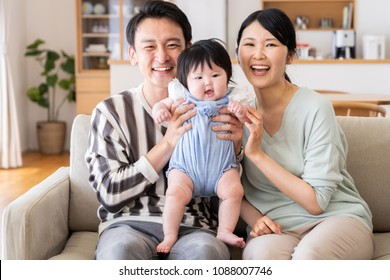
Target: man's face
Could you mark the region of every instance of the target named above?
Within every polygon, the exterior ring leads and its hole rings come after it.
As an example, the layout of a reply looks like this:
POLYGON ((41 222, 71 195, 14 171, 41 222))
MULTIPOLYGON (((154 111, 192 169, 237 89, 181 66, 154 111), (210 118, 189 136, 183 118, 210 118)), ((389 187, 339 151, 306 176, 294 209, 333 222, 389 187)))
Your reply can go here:
POLYGON ((132 65, 138 64, 141 73, 145 79, 144 90, 150 90, 156 87, 160 88, 162 87, 167 89, 168 84, 172 79, 176 77, 177 68, 176 68, 178 57, 185 47, 185 39, 181 27, 169 19, 157 19, 149 18, 142 21, 136 30, 134 47, 129 47, 129 54, 132 65))

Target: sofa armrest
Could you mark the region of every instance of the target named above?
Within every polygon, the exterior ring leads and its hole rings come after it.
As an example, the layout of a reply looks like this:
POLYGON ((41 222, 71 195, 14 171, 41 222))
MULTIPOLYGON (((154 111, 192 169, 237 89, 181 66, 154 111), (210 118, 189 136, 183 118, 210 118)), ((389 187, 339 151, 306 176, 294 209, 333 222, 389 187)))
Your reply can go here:
POLYGON ((61 167, 45 180, 38 184, 9 204, 6 208, 3 215, 3 224, 2 228, 3 232, 3 259, 47 259, 61 252, 69 236, 68 223, 69 197, 70 182, 69 177, 69 167, 61 167))

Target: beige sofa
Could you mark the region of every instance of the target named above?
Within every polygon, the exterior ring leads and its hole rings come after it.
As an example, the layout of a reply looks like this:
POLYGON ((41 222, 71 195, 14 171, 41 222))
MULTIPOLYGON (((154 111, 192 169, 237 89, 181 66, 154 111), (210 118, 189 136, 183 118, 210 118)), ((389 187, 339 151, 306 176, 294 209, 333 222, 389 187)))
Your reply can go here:
MULTIPOLYGON (((84 159, 90 116, 80 115, 75 118, 71 135, 71 156, 70 167, 62 167, 45 180, 14 201, 6 208, 3 218, 3 259, 93 259, 97 238, 98 220, 96 216, 96 212, 98 205, 96 197, 88 182, 88 174, 84 159)), ((345 133, 349 142, 348 169, 354 178, 357 188, 368 203, 373 213, 373 219, 375 235, 375 250, 374 259, 390 259, 390 119, 382 118, 338 117, 339 122, 345 133)))

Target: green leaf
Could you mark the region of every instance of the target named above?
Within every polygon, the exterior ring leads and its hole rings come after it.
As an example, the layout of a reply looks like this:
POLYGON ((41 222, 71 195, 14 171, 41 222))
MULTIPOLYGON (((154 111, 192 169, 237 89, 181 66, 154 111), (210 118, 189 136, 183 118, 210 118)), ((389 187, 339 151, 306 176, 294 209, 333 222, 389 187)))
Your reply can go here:
POLYGON ((73 102, 76 101, 76 96, 75 91, 70 91, 67 95, 67 99, 69 102, 73 102))
POLYGON ((60 55, 58 54, 59 53, 51 50, 50 49, 47 53, 47 59, 55 61, 59 59, 60 57, 60 55))
POLYGON ((55 69, 56 63, 56 62, 60 57, 57 52, 52 51, 48 51, 47 54, 46 61, 44 67, 45 72, 44 73, 48 74, 51 70, 55 69))
POLYGON ((49 102, 47 98, 43 98, 43 96, 38 102, 39 105, 43 107, 48 108, 49 106, 49 102))
POLYGON ((58 79, 58 77, 55 73, 55 75, 48 75, 46 80, 48 85, 51 87, 55 87, 56 84, 58 79))
POLYGON ((48 108, 49 104, 47 97, 46 98, 45 93, 47 93, 47 86, 44 84, 42 84, 38 87, 33 87, 28 90, 27 93, 28 98, 32 101, 43 107, 48 108))
POLYGON ((26 51, 25 56, 38 56, 44 52, 45 51, 39 50, 37 50, 33 49, 35 50, 30 50, 26 51))
POLYGON ((29 89, 28 88, 26 95, 27 93, 28 98, 32 101, 34 102, 38 102, 40 100, 41 96, 41 95, 40 91, 38 87, 33 87, 29 89))
POLYGON ((69 57, 61 64, 61 69, 65 72, 70 74, 74 74, 75 72, 75 62, 73 58, 69 57))
POLYGON ((41 83, 39 86, 39 90, 41 95, 43 95, 48 92, 49 87, 48 86, 46 83, 41 83))
POLYGON ((69 89, 70 83, 70 81, 65 79, 63 79, 59 81, 59 84, 60 88, 65 89, 65 90, 69 89))
POLYGON ((37 39, 35 42, 27 46, 27 49, 36 49, 42 44, 46 42, 40 39, 37 39))

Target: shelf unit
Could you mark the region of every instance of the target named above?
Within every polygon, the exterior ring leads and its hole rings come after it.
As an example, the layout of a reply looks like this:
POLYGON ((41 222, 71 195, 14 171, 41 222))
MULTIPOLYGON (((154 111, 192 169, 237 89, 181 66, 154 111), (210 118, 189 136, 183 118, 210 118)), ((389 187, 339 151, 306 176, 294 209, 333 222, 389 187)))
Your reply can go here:
POLYGON ((338 29, 342 29, 344 7, 348 5, 352 5, 352 11, 351 16, 352 16, 350 29, 354 29, 356 25, 355 23, 356 17, 355 18, 356 0, 263 0, 263 8, 277 8, 283 10, 289 17, 294 24, 296 21, 297 17, 307 17, 309 21, 305 30, 316 30, 332 31, 338 29), (321 28, 320 23, 321 19, 331 19, 332 23, 332 27, 321 28))
MULTIPOLYGON (((356 0, 262 0, 263 8, 277 8, 284 11, 289 17, 292 22, 294 23, 297 35, 297 55, 302 54, 301 50, 309 51, 309 58, 316 56, 320 57, 329 63, 333 61, 337 63, 336 59, 332 59, 333 51, 333 31, 342 29, 355 31, 356 25, 356 0), (298 19, 304 19, 304 24, 299 24, 303 22, 298 19)), ((295 62, 305 62, 306 59, 300 59, 295 62)), ((317 62, 324 63, 318 58, 317 62)))
POLYGON ((110 95, 110 74, 108 61, 118 61, 127 60, 127 43, 125 35, 126 26, 129 20, 133 15, 146 0, 76 0, 77 26, 76 82, 76 96, 77 94, 76 109, 77 113, 91 114, 94 107, 102 100, 110 95))

